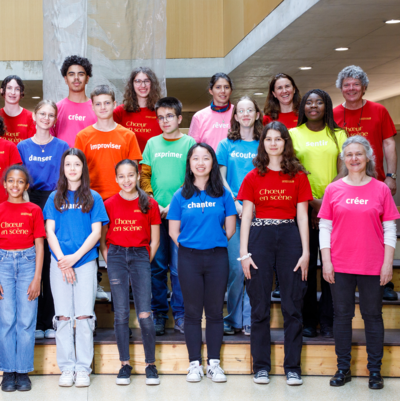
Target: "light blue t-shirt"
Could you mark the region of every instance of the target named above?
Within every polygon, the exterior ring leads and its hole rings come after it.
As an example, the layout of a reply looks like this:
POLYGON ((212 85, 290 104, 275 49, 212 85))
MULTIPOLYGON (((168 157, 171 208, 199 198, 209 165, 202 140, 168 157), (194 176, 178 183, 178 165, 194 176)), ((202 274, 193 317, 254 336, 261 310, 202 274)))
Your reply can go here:
POLYGON ((70 148, 66 142, 54 137, 47 145, 39 145, 33 142, 31 138, 24 140, 17 145, 22 161, 28 170, 32 178, 33 182, 30 188, 34 190, 51 191, 55 189, 59 178, 61 159, 63 152, 70 148))
MULTIPOLYGON (((102 222, 102 226, 108 224, 109 220, 101 197, 95 190, 90 190, 94 199, 94 203, 92 208, 89 213, 83 213, 80 207, 76 207, 74 200, 74 191, 68 191, 68 197, 70 204, 68 209, 62 213, 57 210, 54 204, 55 191, 51 193, 48 199, 43 212, 45 220, 49 219, 55 221, 55 233, 62 251, 64 255, 69 255, 75 253, 83 244, 87 238, 92 232, 92 224, 98 222, 102 222)), ((98 248, 100 244, 99 241, 95 246, 78 261, 73 267, 76 268, 85 264, 98 257, 98 248)), ((54 258, 57 259, 50 247, 50 250, 54 258)))
POLYGON ((224 228, 225 218, 236 214, 236 208, 232 197, 228 190, 224 189, 224 193, 222 197, 214 198, 208 195, 203 191, 198 195, 194 194, 190 199, 186 199, 181 195, 182 187, 176 191, 171 201, 167 218, 169 220, 177 220, 181 221, 180 234, 178 238, 178 242, 185 247, 202 250, 228 246, 228 242, 224 228))
POLYGON ((234 195, 236 198, 245 176, 254 168, 253 161, 257 154, 259 141, 254 140, 250 142, 241 140, 234 141, 226 138, 219 143, 217 149, 216 154, 219 165, 227 166, 227 175, 226 180, 234 195))

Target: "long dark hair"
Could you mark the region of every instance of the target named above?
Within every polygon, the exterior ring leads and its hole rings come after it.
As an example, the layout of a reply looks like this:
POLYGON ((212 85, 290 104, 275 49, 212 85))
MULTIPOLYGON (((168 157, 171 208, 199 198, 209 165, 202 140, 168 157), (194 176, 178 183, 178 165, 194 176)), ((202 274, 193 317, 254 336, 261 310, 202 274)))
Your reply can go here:
POLYGON ((273 120, 277 120, 281 111, 280 106, 279 100, 274 96, 272 92, 275 91, 275 87, 276 81, 282 78, 288 79, 291 83, 295 91, 293 99, 293 112, 297 115, 300 106, 301 98, 300 92, 292 77, 284 73, 277 73, 272 79, 270 83, 268 93, 264 107, 264 114, 270 116, 273 120))
POLYGON ((5 135, 7 128, 2 117, 0 115, 0 137, 3 137, 5 135))
POLYGON ((338 130, 343 130, 340 126, 336 124, 333 114, 333 108, 332 101, 328 93, 322 90, 318 89, 314 89, 307 92, 303 97, 300 104, 298 121, 297 126, 299 126, 307 122, 308 120, 305 114, 305 106, 309 96, 312 94, 316 94, 321 97, 325 105, 324 123, 327 128, 328 134, 334 142, 338 150, 340 151, 335 131, 338 130))
POLYGON ((263 129, 262 118, 262 113, 256 101, 248 96, 242 96, 235 105, 233 109, 230 126, 231 126, 228 132, 228 139, 235 141, 237 140, 241 140, 240 127, 239 122, 234 118, 237 113, 237 106, 241 100, 247 100, 251 101, 254 105, 257 114, 259 112, 259 118, 255 121, 254 125, 253 140, 259 140, 263 129))
POLYGON ((89 213, 92 208, 94 203, 94 199, 90 190, 90 183, 89 172, 85 155, 82 151, 76 148, 71 148, 64 152, 61 159, 60 174, 57 186, 56 194, 54 198, 54 204, 57 210, 62 213, 69 208, 70 203, 67 195, 68 193, 68 181, 65 175, 64 164, 66 156, 77 156, 83 164, 81 180, 81 184, 74 194, 74 203, 77 207, 81 207, 83 213, 89 213))
POLYGON ((194 145, 190 148, 187 156, 186 167, 186 171, 184 183, 182 189, 182 196, 186 199, 190 199, 194 194, 199 195, 201 191, 194 184, 195 177, 191 170, 190 165, 190 160, 193 154, 194 150, 198 147, 204 148, 209 152, 212 157, 213 164, 205 190, 207 195, 216 198, 223 196, 224 192, 224 188, 222 178, 215 153, 212 147, 205 143, 201 142, 194 145))
POLYGON ((281 169, 284 174, 288 174, 292 179, 298 172, 308 173, 297 158, 295 154, 291 137, 286 126, 280 122, 274 121, 265 126, 263 130, 258 148, 258 153, 253 162, 254 166, 258 169, 259 175, 264 176, 267 172, 267 167, 270 161, 269 156, 265 149, 264 141, 269 130, 275 130, 281 132, 281 137, 285 142, 284 150, 282 156, 281 169))
MULTIPOLYGON (((136 184, 136 188, 138 192, 139 198, 139 206, 142 213, 147 214, 151 206, 148 195, 136 184)), ((133 160, 127 159, 123 159, 125 160, 122 160, 117 164, 115 168, 115 173, 117 177, 118 172, 118 168, 123 165, 129 165, 133 167, 135 169, 137 177, 137 182, 138 180, 139 170, 137 165, 133 160)))

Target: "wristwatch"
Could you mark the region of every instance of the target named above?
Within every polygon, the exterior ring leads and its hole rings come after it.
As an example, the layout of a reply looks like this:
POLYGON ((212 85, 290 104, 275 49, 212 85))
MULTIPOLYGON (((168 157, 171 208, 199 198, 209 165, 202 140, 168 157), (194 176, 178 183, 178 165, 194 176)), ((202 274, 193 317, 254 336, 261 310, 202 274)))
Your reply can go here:
POLYGON ((397 174, 395 173, 388 173, 387 172, 386 177, 389 177, 395 180, 396 180, 397 176, 397 174))

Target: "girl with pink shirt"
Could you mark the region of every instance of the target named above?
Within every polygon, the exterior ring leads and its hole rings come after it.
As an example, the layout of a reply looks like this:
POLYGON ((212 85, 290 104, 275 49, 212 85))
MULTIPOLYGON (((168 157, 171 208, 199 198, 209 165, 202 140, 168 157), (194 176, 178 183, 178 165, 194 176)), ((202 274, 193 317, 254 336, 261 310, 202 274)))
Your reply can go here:
POLYGON ((400 218, 389 188, 384 183, 377 180, 373 151, 369 142, 361 136, 352 136, 344 142, 340 156, 344 163, 344 178, 331 183, 326 189, 321 208, 318 215, 320 219, 320 245, 322 256, 324 279, 330 284, 334 306, 334 333, 338 370, 330 381, 331 386, 342 386, 351 380, 350 364, 351 360, 352 325, 355 308, 355 290, 358 285, 360 308, 364 322, 368 357, 369 389, 383 389, 383 380, 380 373, 383 353, 384 329, 382 315, 382 299, 384 287, 392 278, 394 253, 397 239, 395 220, 400 218))

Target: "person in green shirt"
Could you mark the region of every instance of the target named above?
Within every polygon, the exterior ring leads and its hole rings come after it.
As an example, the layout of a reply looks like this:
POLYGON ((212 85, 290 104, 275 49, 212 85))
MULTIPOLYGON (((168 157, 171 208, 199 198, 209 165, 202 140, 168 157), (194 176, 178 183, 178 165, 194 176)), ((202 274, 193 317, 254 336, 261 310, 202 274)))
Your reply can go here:
POLYGON ((168 220, 166 220, 170 203, 174 194, 184 183, 186 168, 186 160, 189 149, 196 144, 194 139, 180 132, 179 125, 182 120, 182 103, 174 97, 165 97, 156 102, 155 109, 158 121, 163 133, 149 139, 143 153, 142 167, 140 185, 143 190, 154 197, 159 205, 162 222, 160 229, 160 245, 151 265, 152 287, 152 309, 154 316, 156 335, 163 335, 165 331, 165 323, 168 318, 169 307, 167 297, 168 293, 167 278, 168 268, 170 271, 172 289, 171 306, 175 324, 174 328, 184 334, 184 305, 182 293, 178 278, 177 263, 178 248, 168 234, 168 220))
POLYGON ((333 108, 331 98, 324 90, 315 89, 306 93, 302 99, 299 110, 298 126, 289 131, 293 142, 293 146, 297 157, 310 174, 308 176, 314 200, 309 203, 310 260, 307 292, 304 299, 303 314, 303 336, 314 337, 318 335, 316 328, 320 322, 320 335, 329 338, 333 337, 333 304, 329 284, 323 279, 321 270, 321 296, 318 309, 317 292, 317 265, 319 250, 319 220, 317 216, 322 203, 322 199, 326 188, 332 181, 336 180, 341 169, 341 162, 339 156, 342 146, 347 138, 346 132, 335 123, 333 116, 333 108))

